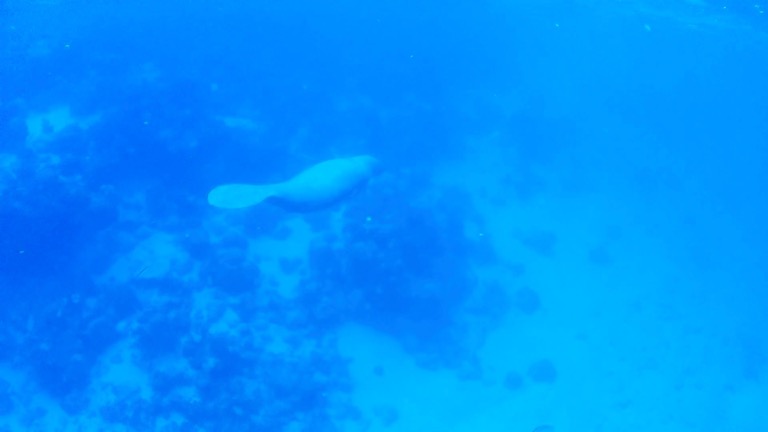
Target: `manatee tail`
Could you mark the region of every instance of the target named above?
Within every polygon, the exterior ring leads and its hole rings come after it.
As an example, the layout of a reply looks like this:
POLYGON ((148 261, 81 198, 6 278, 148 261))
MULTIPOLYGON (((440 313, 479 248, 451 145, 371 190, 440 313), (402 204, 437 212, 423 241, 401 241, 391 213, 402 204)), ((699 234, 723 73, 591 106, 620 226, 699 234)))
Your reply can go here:
POLYGON ((209 192, 208 197, 209 204, 215 207, 229 209, 243 208, 253 206, 258 204, 275 194, 277 185, 273 184, 260 185, 248 184, 224 184, 216 187, 209 192))

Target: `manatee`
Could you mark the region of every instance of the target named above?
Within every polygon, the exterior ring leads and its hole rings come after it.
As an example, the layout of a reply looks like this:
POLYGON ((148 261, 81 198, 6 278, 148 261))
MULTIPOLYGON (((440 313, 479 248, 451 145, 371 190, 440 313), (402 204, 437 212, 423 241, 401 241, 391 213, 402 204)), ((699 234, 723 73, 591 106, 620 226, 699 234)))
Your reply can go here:
POLYGON ((379 169, 379 162, 373 156, 364 155, 352 157, 332 159, 313 165, 285 182, 268 184, 226 184, 215 187, 208 193, 208 202, 213 206, 226 209, 244 208, 257 205, 263 202, 271 203, 287 210, 298 211, 309 211, 324 208, 341 201, 365 184, 379 169))

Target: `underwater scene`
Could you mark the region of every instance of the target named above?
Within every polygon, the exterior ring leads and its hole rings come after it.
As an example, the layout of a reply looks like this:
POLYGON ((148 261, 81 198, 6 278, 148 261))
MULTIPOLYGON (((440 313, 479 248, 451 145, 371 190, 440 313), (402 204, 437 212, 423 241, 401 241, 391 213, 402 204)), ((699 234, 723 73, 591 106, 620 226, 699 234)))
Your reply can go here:
POLYGON ((768 431, 768 0, 413 0, 316 2, 305 0, 0 0, 0 432, 683 432, 768 431))

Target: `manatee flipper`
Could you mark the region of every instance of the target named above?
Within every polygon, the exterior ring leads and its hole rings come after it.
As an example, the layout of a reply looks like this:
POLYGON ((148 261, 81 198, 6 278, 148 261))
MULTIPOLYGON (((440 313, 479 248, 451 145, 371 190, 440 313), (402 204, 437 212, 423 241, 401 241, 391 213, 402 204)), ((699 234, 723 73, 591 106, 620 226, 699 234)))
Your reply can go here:
POLYGON ((274 184, 256 185, 258 184, 224 184, 216 187, 209 192, 208 197, 208 201, 210 205, 220 208, 231 209, 243 208, 253 206, 275 195, 278 189, 278 185, 274 184))

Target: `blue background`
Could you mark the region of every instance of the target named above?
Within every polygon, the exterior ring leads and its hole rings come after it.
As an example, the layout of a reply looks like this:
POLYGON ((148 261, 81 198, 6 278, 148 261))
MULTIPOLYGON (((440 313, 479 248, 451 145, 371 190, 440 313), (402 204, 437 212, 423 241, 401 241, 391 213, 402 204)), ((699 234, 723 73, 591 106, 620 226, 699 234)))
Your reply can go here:
POLYGON ((759 1, 541 1, 410 2, 81 1, 0 0, 0 430, 315 431, 684 431, 759 430, 768 426, 768 340, 765 317, 768 310, 768 198, 768 4, 759 1), (279 183, 319 161, 358 154, 375 155, 386 169, 341 205, 299 215, 266 205, 231 213, 208 206, 205 196, 212 187, 228 182, 279 183))

